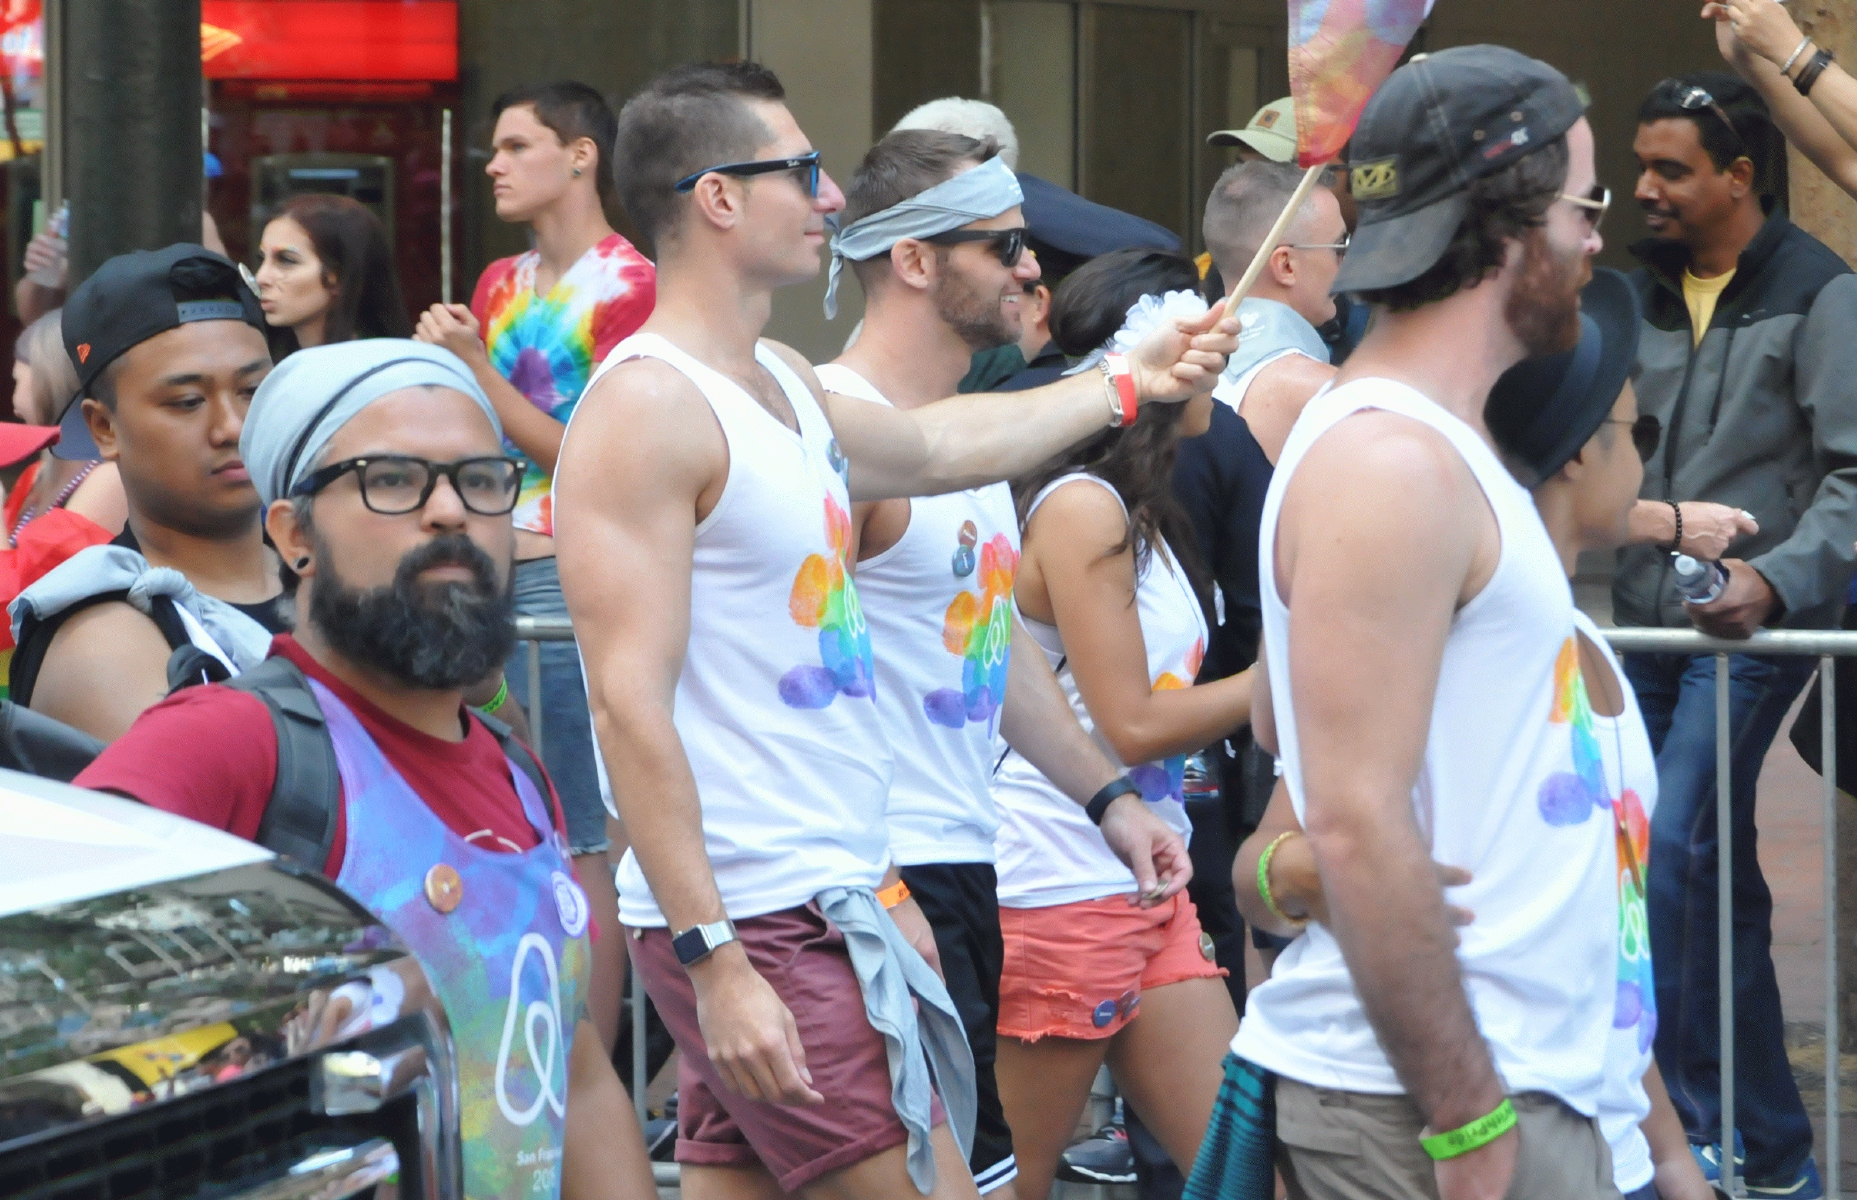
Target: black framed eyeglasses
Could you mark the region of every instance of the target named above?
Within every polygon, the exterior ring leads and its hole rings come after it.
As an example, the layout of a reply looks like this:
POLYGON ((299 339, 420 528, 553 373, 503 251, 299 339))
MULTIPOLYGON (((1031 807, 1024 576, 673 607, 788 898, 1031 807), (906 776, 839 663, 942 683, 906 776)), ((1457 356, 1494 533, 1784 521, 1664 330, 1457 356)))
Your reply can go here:
POLYGON ((1596 183, 1584 196, 1563 193, 1559 198, 1579 207, 1590 229, 1597 229, 1609 209, 1613 197, 1609 188, 1596 183))
POLYGON ((919 240, 938 246, 985 242, 1006 268, 1013 268, 1018 264, 1025 250, 1026 229, 1022 226, 995 230, 955 230, 926 237, 919 240))
POLYGON ((1661 423, 1658 417, 1652 414, 1644 414, 1629 422, 1615 418, 1607 417, 1603 423, 1628 425, 1632 442, 1642 462, 1648 463, 1655 454, 1661 439, 1661 423))
POLYGON ((821 172, 820 152, 814 151, 806 154, 780 159, 761 160, 712 166, 689 175, 674 184, 674 190, 681 193, 692 191, 702 176, 713 173, 739 177, 746 177, 785 171, 806 172, 802 177, 803 186, 809 198, 817 198, 821 172))
POLYGON ((440 464, 417 456, 388 454, 350 458, 324 467, 310 474, 291 490, 293 496, 314 496, 347 473, 356 475, 363 503, 370 511, 383 515, 402 515, 420 510, 428 503, 440 477, 448 479, 466 509, 483 517, 509 514, 516 505, 521 480, 529 464, 523 459, 501 456, 474 457, 440 464))
POLYGON ((1738 147, 1738 157, 1749 157, 1746 144, 1728 114, 1709 91, 1699 86, 1682 84, 1673 79, 1664 82, 1675 87, 1677 104, 1686 111, 1700 111, 1706 109, 1712 112, 1725 126, 1738 147))

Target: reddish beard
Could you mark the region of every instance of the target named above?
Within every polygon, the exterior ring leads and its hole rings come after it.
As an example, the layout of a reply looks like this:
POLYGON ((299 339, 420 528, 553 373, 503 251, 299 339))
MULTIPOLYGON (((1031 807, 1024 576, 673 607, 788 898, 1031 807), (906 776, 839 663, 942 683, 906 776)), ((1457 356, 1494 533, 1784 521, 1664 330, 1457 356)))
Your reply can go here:
POLYGON ((1556 254, 1543 228, 1534 228, 1523 240, 1524 256, 1521 271, 1505 303, 1504 314, 1509 327, 1524 349, 1525 357, 1539 357, 1571 350, 1579 340, 1579 292, 1590 273, 1590 263, 1583 251, 1568 255, 1556 254))

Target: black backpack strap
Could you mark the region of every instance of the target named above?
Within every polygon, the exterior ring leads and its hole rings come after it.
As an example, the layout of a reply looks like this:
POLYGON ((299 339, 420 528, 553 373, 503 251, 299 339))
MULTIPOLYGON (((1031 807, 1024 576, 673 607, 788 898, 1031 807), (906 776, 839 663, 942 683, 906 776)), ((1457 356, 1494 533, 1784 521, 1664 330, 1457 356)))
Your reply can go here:
POLYGON ((551 814, 558 815, 552 791, 543 768, 529 747, 515 736, 510 726, 496 718, 473 709, 472 713, 496 738, 505 755, 527 775, 539 795, 549 807, 551 814))
POLYGON ((301 670, 286 657, 273 657, 227 681, 228 686, 257 695, 269 708, 277 738, 277 769, 272 793, 254 841, 321 874, 333 844, 341 781, 333 744, 322 711, 301 670))

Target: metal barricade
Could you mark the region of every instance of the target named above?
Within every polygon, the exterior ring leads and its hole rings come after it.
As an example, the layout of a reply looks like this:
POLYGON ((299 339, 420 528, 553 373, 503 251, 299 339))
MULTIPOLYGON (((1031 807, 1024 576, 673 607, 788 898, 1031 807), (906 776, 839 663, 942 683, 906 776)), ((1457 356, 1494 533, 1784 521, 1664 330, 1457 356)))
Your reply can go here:
MULTIPOLYGON (((571 620, 561 617, 516 616, 515 623, 517 640, 528 643, 526 678, 529 702, 525 710, 531 734, 530 746, 538 759, 542 757, 544 732, 541 697, 540 643, 550 641, 573 641, 574 635, 571 620)), ((645 996, 636 971, 627 968, 628 1004, 631 1020, 633 1080, 631 1090, 635 1109, 642 1128, 647 1116, 645 1093, 649 1081, 647 1077, 647 1042, 645 996)))
POLYGON ((1840 1089, 1837 890, 1837 827, 1835 658, 1857 655, 1857 632, 1787 630, 1763 631, 1744 641, 1713 638, 1692 629, 1626 628, 1603 630, 1614 651, 1714 656, 1715 663, 1718 896, 1718 987, 1720 998, 1720 1060, 1723 1145, 1722 1188, 1733 1196, 1736 1183, 1733 1147, 1735 1122, 1731 769, 1729 655, 1818 657, 1818 676, 1822 684, 1821 735, 1824 947, 1825 951, 1825 1136, 1823 1181, 1827 1197, 1841 1197, 1841 1093, 1840 1089))

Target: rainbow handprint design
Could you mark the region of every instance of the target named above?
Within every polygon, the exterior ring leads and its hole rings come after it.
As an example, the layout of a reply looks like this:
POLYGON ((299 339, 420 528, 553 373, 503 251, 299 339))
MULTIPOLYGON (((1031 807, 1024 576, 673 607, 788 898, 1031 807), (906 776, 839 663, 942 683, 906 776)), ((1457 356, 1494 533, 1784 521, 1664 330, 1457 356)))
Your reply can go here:
MULTIPOLYGON (((1019 555, 1003 532, 980 547, 978 558, 979 594, 964 589, 957 593, 945 611, 942 643, 948 652, 962 659, 962 689, 940 688, 925 695, 922 702, 925 715, 935 724, 958 730, 970 722, 992 722, 1003 703, 1007 681, 1012 619, 1012 595, 1019 555)), ((955 551, 955 574, 964 576, 963 564, 973 571, 972 521, 963 525, 962 545, 955 551)))
POLYGON ((1649 845, 1648 821, 1637 792, 1627 788, 1614 806, 1618 869, 1619 943, 1614 1028, 1625 1029, 1636 1026, 1639 1053, 1648 1049, 1658 1027, 1645 894, 1645 875, 1649 845))
POLYGON ((1570 725, 1573 771, 1552 773, 1540 786, 1536 800, 1542 817, 1549 825, 1562 826, 1582 824, 1596 809, 1610 807, 1588 694, 1579 664, 1576 640, 1570 636, 1561 647, 1554 669, 1554 690, 1549 722, 1570 725))
MULTIPOLYGON (((1130 778, 1140 789, 1144 800, 1150 804, 1168 800, 1183 801, 1185 753, 1159 762, 1142 764, 1131 768, 1128 773, 1130 778)), ((1204 638, 1198 638, 1188 653, 1182 667, 1184 678, 1171 672, 1162 672, 1154 681, 1150 691, 1180 690, 1191 686, 1203 662, 1205 647, 1204 638)))
POLYGON ((777 687, 782 701, 793 708, 820 709, 827 706, 841 693, 848 697, 874 698, 873 654, 869 631, 848 566, 851 519, 829 494, 825 498, 824 525, 830 553, 808 555, 797 572, 789 599, 790 615, 799 626, 818 629, 821 665, 799 665, 783 673, 777 687))

